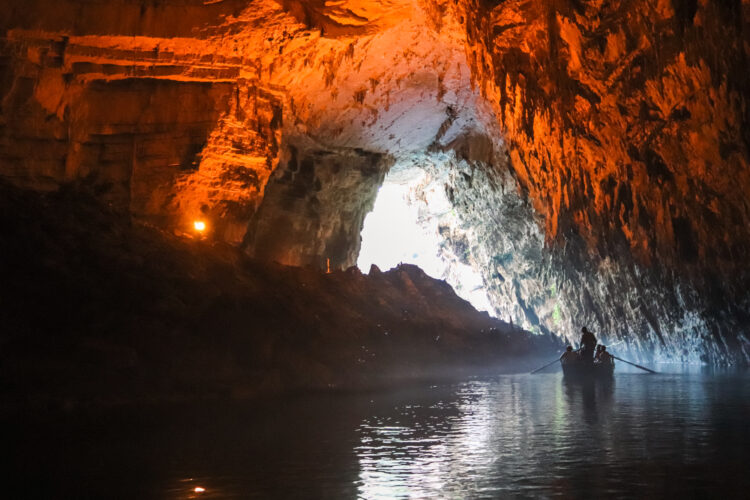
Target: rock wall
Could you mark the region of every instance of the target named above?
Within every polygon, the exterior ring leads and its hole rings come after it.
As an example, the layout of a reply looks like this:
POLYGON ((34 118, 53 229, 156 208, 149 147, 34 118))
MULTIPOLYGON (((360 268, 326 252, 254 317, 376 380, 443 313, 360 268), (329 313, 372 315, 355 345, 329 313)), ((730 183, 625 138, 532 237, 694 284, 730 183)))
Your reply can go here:
POLYGON ((748 252, 747 227, 749 205, 745 200, 750 185, 748 121, 750 117, 747 100, 750 78, 747 72, 750 8, 749 2, 503 2, 496 6, 476 2, 465 9, 473 72, 491 102, 496 105, 515 175, 544 219, 547 238, 563 241, 572 233, 579 234, 604 257, 606 241, 623 240, 637 261, 648 264, 658 259, 661 263, 681 267, 698 262, 724 272, 734 272, 748 252))
POLYGON ((213 217, 212 232, 230 241, 240 242, 251 213, 257 208, 265 182, 277 161, 282 102, 278 92, 260 85, 254 74, 242 72, 242 58, 231 50, 217 51, 210 41, 210 26, 220 26, 233 14, 247 7, 246 2, 177 1, 163 2, 12 2, 0 18, 4 38, 0 50, 2 105, 0 125, 0 172, 15 183, 48 190, 63 183, 86 182, 115 206, 154 221, 185 230, 195 218, 213 217))
POLYGON ((33 193, 0 182, 0 223, 7 237, 0 239, 0 304, 1 339, 0 366, 2 411, 116 405, 251 398, 301 390, 363 390, 420 380, 433 380, 532 369, 562 349, 558 338, 533 335, 475 310, 444 282, 431 278, 415 266, 404 265, 387 272, 363 275, 357 270, 324 273, 317 269, 284 266, 252 259, 233 246, 214 241, 185 239, 147 226, 132 223, 127 214, 110 210, 85 192, 67 188, 51 193, 33 193))
POLYGON ((0 15, 0 98, 0 176, 41 190, 76 181, 86 183, 117 207, 158 224, 185 232, 196 218, 207 220, 211 236, 240 245, 255 256, 291 264, 345 267, 356 261, 361 223, 388 168, 396 161, 417 161, 443 183, 461 223, 443 230, 446 248, 479 270, 500 314, 528 327, 574 338, 583 322, 640 356, 650 352, 671 359, 727 361, 750 359, 750 204, 748 72, 750 1, 627 0, 462 1, 410 0, 325 2, 314 0, 228 0, 205 3, 201 0, 12 2, 0 15))
POLYGON ((562 286, 576 315, 610 331, 623 331, 628 338, 644 339, 658 349, 682 356, 720 359, 734 352, 747 359, 749 216, 746 194, 750 192, 748 92, 750 81, 747 71, 749 2, 636 2, 551 2, 473 2, 464 8, 473 75, 496 110, 508 148, 509 162, 521 189, 544 220, 545 236, 566 279, 562 286), (717 348, 700 352, 703 340, 717 348))
POLYGON ((290 145, 289 154, 275 172, 267 187, 261 207, 253 217, 243 245, 247 252, 259 258, 297 266, 313 265, 323 269, 345 269, 354 265, 360 250, 360 235, 365 215, 372 210, 379 186, 392 163, 392 157, 360 150, 332 150, 301 151, 290 145))

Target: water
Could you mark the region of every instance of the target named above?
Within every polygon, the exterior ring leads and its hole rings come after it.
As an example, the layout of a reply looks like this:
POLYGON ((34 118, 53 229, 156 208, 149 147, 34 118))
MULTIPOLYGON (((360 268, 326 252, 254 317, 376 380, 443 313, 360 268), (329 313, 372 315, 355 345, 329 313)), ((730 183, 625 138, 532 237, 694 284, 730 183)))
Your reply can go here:
POLYGON ((4 468, 4 486, 22 492, 14 497, 97 498, 530 498, 702 498, 709 497, 750 498, 750 377, 747 373, 699 372, 652 375, 619 372, 614 383, 578 384, 564 382, 560 374, 514 375, 448 384, 415 386, 384 392, 296 397, 251 404, 207 404, 36 417, 4 423, 6 449, 14 458, 12 466, 4 468))

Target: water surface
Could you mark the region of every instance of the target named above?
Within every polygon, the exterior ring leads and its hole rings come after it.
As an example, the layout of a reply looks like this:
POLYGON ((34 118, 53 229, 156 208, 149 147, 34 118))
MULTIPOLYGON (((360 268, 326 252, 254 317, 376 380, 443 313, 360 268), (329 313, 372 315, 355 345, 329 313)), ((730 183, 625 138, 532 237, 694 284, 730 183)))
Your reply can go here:
POLYGON ((746 372, 701 372, 666 374, 619 373, 612 383, 567 383, 560 374, 516 375, 433 385, 417 384, 400 389, 359 394, 331 394, 279 399, 250 404, 202 404, 32 417, 3 424, 14 460, 5 483, 24 492, 22 496, 79 497, 212 498, 604 498, 661 498, 750 497, 750 426, 750 378, 746 372))

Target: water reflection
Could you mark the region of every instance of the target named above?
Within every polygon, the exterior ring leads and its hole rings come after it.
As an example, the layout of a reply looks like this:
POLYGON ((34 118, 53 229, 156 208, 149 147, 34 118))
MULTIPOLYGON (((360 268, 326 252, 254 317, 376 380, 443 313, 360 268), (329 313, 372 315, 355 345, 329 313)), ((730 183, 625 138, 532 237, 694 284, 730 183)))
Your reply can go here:
POLYGON ((568 407, 568 414, 577 415, 576 406, 580 406, 580 417, 582 421, 592 426, 600 422, 600 420, 607 421, 611 415, 615 383, 614 379, 593 380, 581 381, 567 379, 563 378, 562 381, 565 397, 565 401, 568 407))
POLYGON ((748 497, 750 478, 745 469, 750 453, 750 377, 746 374, 693 372, 652 376, 618 372, 615 383, 567 383, 559 374, 502 376, 490 379, 365 394, 319 395, 240 404, 136 409, 77 415, 67 419, 39 417, 0 424, 13 463, 6 471, 5 484, 23 486, 24 497, 45 498, 364 498, 583 498, 748 497))
MULTIPOLYGON (((619 381, 569 382, 558 376, 509 376, 490 381, 475 381, 459 386, 454 392, 439 395, 434 402, 382 408, 365 418, 358 429, 360 442, 356 449, 360 469, 358 494, 362 498, 451 497, 493 498, 505 496, 581 496, 597 492, 626 497, 639 490, 641 496, 652 497, 656 491, 685 491, 688 484, 704 489, 716 479, 704 473, 726 462, 724 454, 710 446, 722 432, 714 426, 717 416, 711 412, 722 404, 706 390, 708 384, 669 375, 651 379, 625 374, 619 381), (671 481, 666 476, 674 471, 684 475, 671 481), (691 463, 703 464, 698 468, 687 467, 691 463)), ((722 413, 724 427, 738 429, 738 415, 729 416, 722 413)), ((748 430, 742 430, 737 437, 746 444, 750 442, 748 430)), ((731 492, 737 491, 730 482, 718 487, 731 492)), ((742 411, 745 418, 750 416, 746 404, 742 411)), ((743 381, 741 392, 747 395, 747 384, 743 381)), ((727 399, 734 401, 736 394, 726 394, 727 399)), ((733 446, 723 440, 721 447, 733 446)))

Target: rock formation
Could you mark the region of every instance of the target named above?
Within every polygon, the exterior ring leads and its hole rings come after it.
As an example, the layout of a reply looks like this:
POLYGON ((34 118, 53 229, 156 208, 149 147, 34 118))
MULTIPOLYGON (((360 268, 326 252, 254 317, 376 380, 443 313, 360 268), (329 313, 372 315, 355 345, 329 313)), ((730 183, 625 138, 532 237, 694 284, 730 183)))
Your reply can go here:
POLYGON ((292 391, 369 389, 419 379, 435 380, 503 371, 528 370, 555 356, 563 345, 551 336, 537 336, 479 312, 457 296, 447 283, 431 278, 415 266, 403 265, 389 271, 363 275, 356 267, 326 274, 313 267, 293 267, 253 260, 236 247, 208 239, 190 240, 141 224, 133 224, 128 215, 109 208, 86 192, 70 188, 44 195, 0 184, 0 221, 6 237, 0 240, 0 277, 0 316, 2 349, 0 363, 2 414, 15 408, 86 404, 122 404, 212 398, 249 398, 292 391))
POLYGON ((0 176, 22 186, 46 190, 71 182, 87 184, 114 207, 153 224, 185 231, 196 218, 207 219, 212 237, 241 246, 251 255, 288 264, 348 267, 357 260, 360 227, 389 168, 407 163, 423 169, 448 193, 457 217, 441 229, 445 251, 481 272, 499 315, 536 330, 573 338, 584 323, 638 356, 652 353, 669 360, 750 361, 750 205, 750 127, 748 63, 750 4, 747 0, 574 1, 396 0, 381 1, 263 0, 117 0, 112 2, 12 0, 0 15, 0 99, 0 176))

